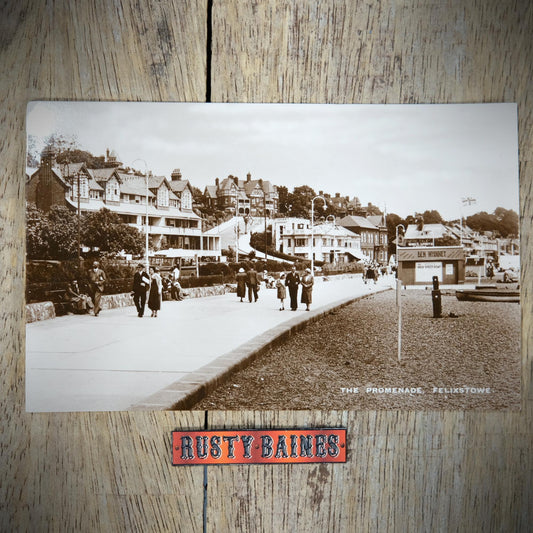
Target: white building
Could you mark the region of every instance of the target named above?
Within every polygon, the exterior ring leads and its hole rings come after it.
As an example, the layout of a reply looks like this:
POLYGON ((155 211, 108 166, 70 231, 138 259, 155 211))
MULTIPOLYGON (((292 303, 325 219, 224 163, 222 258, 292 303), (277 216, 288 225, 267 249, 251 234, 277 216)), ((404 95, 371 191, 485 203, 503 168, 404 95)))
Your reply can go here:
POLYGON ((333 223, 323 223, 315 225, 311 231, 311 221, 301 218, 288 218, 284 219, 276 219, 273 223, 273 237, 276 249, 281 252, 304 259, 311 260, 313 254, 315 260, 330 263, 345 263, 357 260, 366 260, 370 259, 361 251, 361 239, 359 235, 333 223))

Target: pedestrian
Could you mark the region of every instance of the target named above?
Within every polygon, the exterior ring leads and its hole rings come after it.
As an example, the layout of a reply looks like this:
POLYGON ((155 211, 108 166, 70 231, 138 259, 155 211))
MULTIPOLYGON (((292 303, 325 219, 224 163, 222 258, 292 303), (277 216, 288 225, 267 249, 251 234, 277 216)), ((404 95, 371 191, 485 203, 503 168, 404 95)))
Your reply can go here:
POLYGON ((104 271, 99 267, 99 263, 94 260, 92 269, 89 272, 89 285, 90 295, 92 299, 93 303, 93 313, 96 318, 98 316, 101 309, 100 305, 102 293, 103 293, 106 280, 106 276, 104 271))
POLYGON ((286 297, 285 277, 285 273, 283 272, 282 272, 279 277, 279 278, 276 283, 277 295, 277 296, 280 301, 281 307, 280 306, 280 311, 284 310, 284 300, 286 297))
POLYGON ((240 267, 238 272, 236 276, 237 286, 237 297, 240 298, 240 302, 243 302, 243 300, 246 296, 247 275, 244 268, 240 267))
POLYGON ((151 282, 150 277, 142 263, 139 263, 133 278, 133 299, 138 313, 138 317, 143 317, 147 295, 151 282))
POLYGON ((291 268, 291 272, 288 273, 285 280, 285 286, 289 288, 291 310, 296 312, 298 305, 298 287, 300 283, 300 277, 295 265, 293 264, 291 268))
POLYGON ((248 298, 250 303, 252 302, 252 294, 256 303, 258 300, 258 289, 259 291, 258 282, 258 276, 257 272, 253 263, 247 273, 248 298))
POLYGON ((160 276, 156 267, 150 267, 150 274, 151 280, 150 291, 148 301, 148 306, 152 312, 152 317, 157 317, 157 312, 161 309, 162 291, 162 281, 160 276))
POLYGON ((376 274, 374 269, 374 265, 372 263, 368 265, 366 272, 366 280, 372 281, 370 280, 373 280, 375 284, 376 282, 376 274))
POLYGON ((180 272, 179 267, 177 262, 176 262, 173 269, 171 273, 172 281, 178 281, 180 277, 180 272))
POLYGON ((312 291, 314 280, 310 268, 306 268, 304 274, 301 279, 302 288, 301 301, 304 304, 306 304, 306 311, 310 311, 310 305, 312 302, 312 291))
POLYGON ((494 275, 494 267, 492 261, 489 260, 486 271, 487 276, 491 282, 494 275))

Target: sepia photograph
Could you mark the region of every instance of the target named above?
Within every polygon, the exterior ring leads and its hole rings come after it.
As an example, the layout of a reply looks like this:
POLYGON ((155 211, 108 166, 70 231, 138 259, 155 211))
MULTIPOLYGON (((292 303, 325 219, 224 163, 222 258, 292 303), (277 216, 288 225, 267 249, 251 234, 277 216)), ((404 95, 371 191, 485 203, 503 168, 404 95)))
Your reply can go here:
POLYGON ((27 107, 26 228, 26 412, 51 412, 154 410, 469 410, 518 410, 520 406, 520 269, 517 104, 365 105, 291 104, 231 104, 34 101, 27 107))

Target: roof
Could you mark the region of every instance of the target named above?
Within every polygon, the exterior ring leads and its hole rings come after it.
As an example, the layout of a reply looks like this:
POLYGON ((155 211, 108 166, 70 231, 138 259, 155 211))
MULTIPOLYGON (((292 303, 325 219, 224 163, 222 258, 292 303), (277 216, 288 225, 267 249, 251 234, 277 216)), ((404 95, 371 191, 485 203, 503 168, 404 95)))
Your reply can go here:
POLYGON ((99 190, 103 191, 104 190, 95 180, 92 176, 90 178, 89 176, 88 184, 89 190, 99 190))
POLYGON ((448 229, 442 224, 438 223, 439 224, 424 224, 422 230, 418 230, 416 224, 409 224, 405 232, 404 237, 405 240, 427 239, 440 238, 449 233, 448 229))
POLYGON ((148 180, 148 187, 151 189, 155 188, 159 188, 163 182, 166 182, 168 187, 170 188, 170 185, 168 181, 165 176, 150 176, 148 180))
POLYGON ((381 227, 386 226, 386 222, 384 219, 384 215, 369 215, 367 218, 371 223, 377 227, 381 227))
POLYGON ((371 221, 364 217, 348 215, 340 220, 338 224, 345 227, 357 227, 361 228, 377 230, 378 229, 371 221))
POLYGON ((114 174, 121 183, 122 179, 121 176, 116 170, 116 168, 105 168, 101 169, 90 169, 89 173, 91 173, 96 181, 108 181, 114 174))
MULTIPOLYGON (((127 180, 122 183, 120 187, 121 193, 146 197, 146 186, 144 178, 139 179, 141 180, 127 180)), ((148 189, 148 197, 155 197, 154 193, 148 189)))
POLYGON ((83 162, 79 163, 68 163, 70 164, 62 163, 61 165, 62 175, 65 177, 69 177, 74 176, 82 170, 82 169, 87 170, 86 164, 83 162))
POLYGON ((233 179, 228 177, 221 181, 219 185, 219 190, 227 190, 232 188, 233 186, 238 187, 238 185, 235 185, 235 183, 233 179))
MULTIPOLYGON (((175 180, 170 182, 171 191, 180 193, 184 191, 186 188, 190 188, 190 184, 188 180, 175 180)), ((215 186, 215 190, 216 192, 216 188, 215 186)), ((215 195, 216 197, 216 193, 215 191, 215 195)))
POLYGON ((217 189, 216 185, 209 185, 207 186, 206 186, 204 194, 209 197, 214 198, 216 198, 216 195, 217 189))

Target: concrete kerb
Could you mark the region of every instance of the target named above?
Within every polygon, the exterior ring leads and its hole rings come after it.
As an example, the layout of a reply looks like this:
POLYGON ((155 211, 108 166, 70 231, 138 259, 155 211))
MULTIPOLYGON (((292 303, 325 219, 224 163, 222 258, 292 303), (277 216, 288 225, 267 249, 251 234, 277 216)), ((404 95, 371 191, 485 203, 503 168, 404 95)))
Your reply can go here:
POLYGON ((235 349, 218 357, 211 362, 161 390, 146 399, 131 406, 128 410, 188 410, 229 379, 233 373, 243 369, 271 348, 277 346, 308 325, 331 313, 356 301, 392 289, 387 287, 371 293, 339 300, 294 318, 268 330, 235 349))

